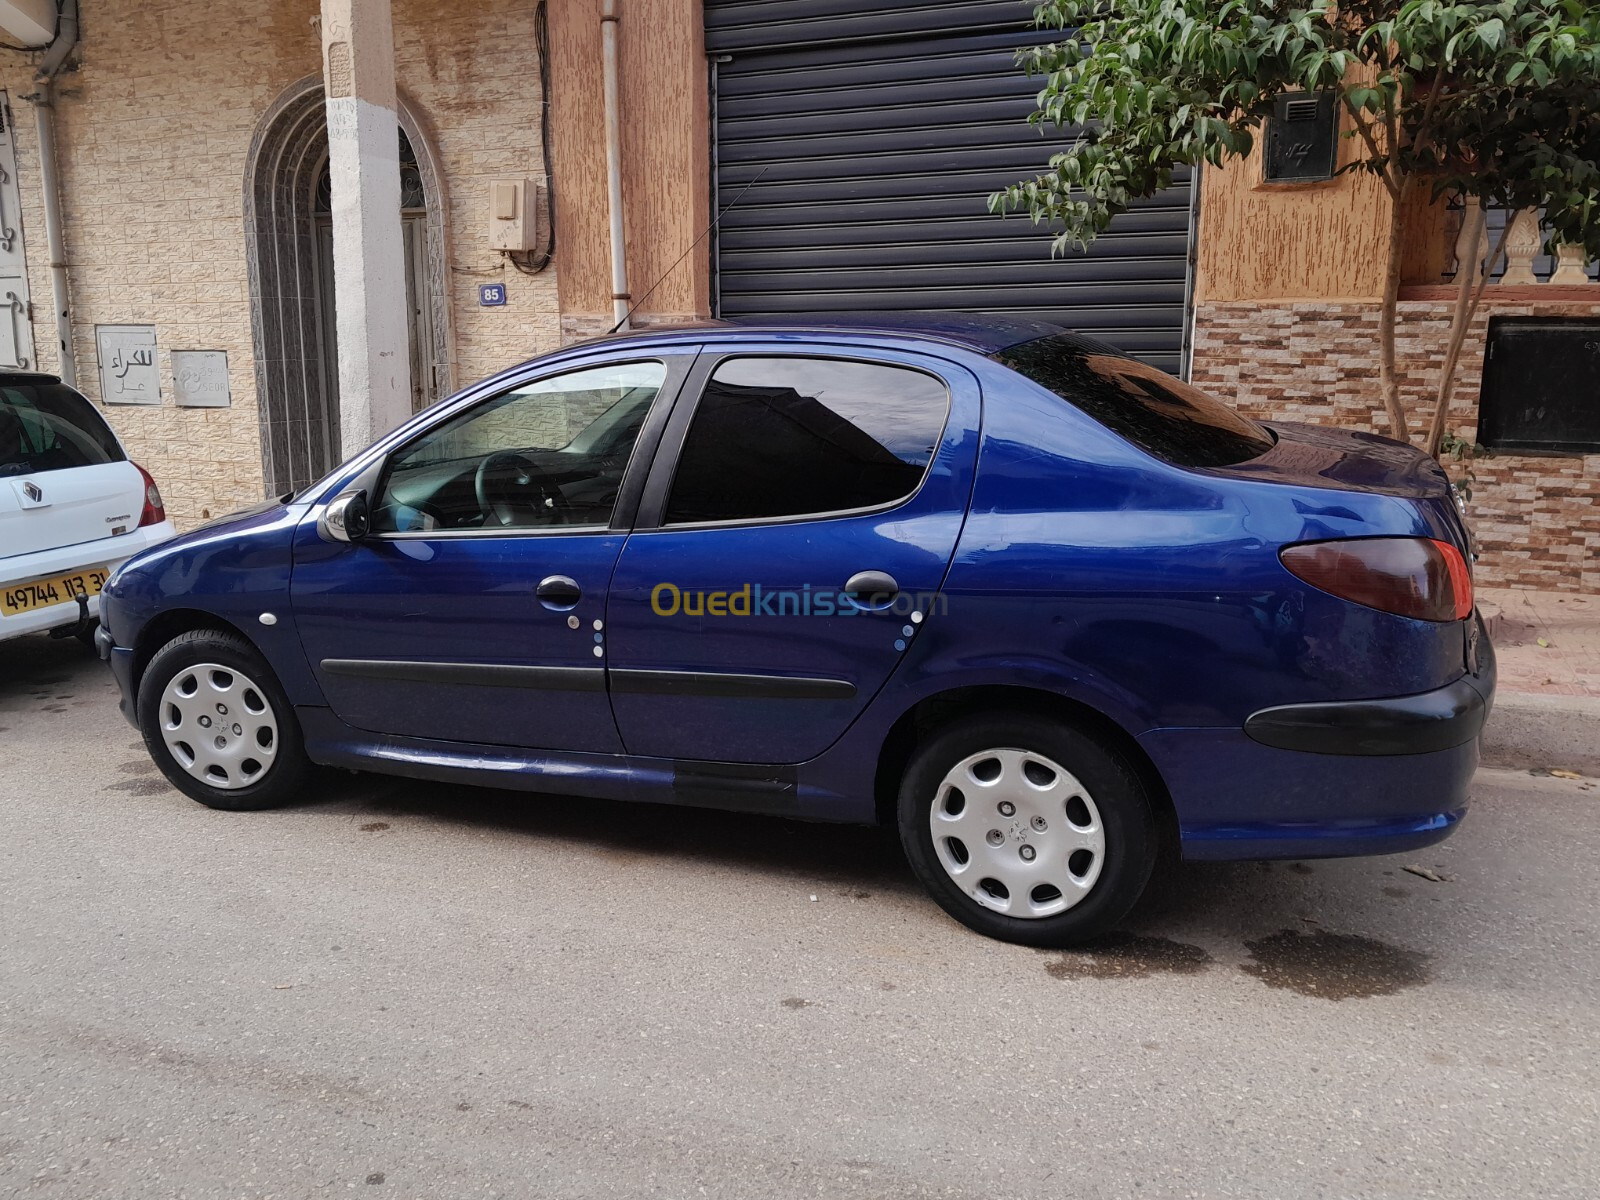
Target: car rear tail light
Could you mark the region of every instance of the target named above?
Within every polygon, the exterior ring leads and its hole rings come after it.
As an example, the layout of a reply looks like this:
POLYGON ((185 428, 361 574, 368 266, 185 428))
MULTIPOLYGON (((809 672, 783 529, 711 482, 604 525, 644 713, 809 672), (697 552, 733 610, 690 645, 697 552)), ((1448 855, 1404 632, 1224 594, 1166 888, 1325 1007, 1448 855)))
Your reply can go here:
POLYGON ((1472 615, 1473 591, 1470 569, 1460 550, 1448 542, 1429 538, 1377 537, 1303 543, 1284 547, 1279 556, 1285 567, 1304 582, 1343 599, 1402 616, 1438 622, 1456 621, 1472 615))
POLYGON ((144 485, 143 506, 139 521, 139 528, 163 522, 166 518, 162 496, 152 476, 141 466, 136 463, 134 465, 142 478, 144 485))

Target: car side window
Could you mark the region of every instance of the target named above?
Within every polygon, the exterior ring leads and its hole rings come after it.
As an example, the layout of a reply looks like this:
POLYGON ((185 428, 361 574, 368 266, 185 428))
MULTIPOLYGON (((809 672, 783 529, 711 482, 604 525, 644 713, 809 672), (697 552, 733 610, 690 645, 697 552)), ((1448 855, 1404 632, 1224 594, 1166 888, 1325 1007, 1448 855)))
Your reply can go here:
POLYGON ((720 362, 705 386, 682 448, 663 520, 670 525, 815 515, 882 506, 907 497, 918 488, 939 442, 949 409, 949 392, 939 379, 911 368, 842 360, 795 357, 739 357, 720 362))
POLYGON ((629 457, 647 414, 666 378, 666 367, 657 361, 583 369, 521 385, 484 401, 405 446, 390 459, 372 513, 376 532, 415 532, 606 525, 610 521, 629 457))

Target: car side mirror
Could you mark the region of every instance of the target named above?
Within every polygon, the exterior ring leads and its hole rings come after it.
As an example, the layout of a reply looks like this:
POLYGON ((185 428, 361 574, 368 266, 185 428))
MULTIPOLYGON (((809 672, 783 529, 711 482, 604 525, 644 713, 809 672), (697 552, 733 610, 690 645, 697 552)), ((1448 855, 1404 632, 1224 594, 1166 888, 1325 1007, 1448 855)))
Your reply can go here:
POLYGON ((326 539, 348 543, 361 540, 370 532, 371 524, 367 496, 365 490, 357 490, 339 495, 325 507, 319 521, 319 530, 326 539))

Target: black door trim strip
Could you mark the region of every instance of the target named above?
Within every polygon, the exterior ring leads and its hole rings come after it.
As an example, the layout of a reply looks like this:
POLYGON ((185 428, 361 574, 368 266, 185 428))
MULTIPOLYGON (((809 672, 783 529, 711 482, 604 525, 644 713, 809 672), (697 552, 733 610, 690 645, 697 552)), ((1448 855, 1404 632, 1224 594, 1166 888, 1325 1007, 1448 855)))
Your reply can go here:
POLYGON ((476 686, 595 692, 605 691, 605 673, 602 667, 556 667, 399 660, 323 659, 320 666, 327 674, 357 678, 476 686))
POLYGON ((690 696, 717 696, 773 699, 847 700, 855 697, 856 689, 852 682, 836 679, 747 674, 662 670, 612 669, 610 673, 612 690, 621 693, 690 696))

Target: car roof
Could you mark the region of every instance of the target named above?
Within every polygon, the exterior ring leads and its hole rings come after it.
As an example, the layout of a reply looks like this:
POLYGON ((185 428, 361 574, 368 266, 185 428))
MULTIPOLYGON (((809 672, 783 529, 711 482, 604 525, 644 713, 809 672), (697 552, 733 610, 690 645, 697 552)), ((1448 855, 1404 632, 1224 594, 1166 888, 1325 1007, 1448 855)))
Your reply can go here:
POLYGON ((54 374, 10 368, 0 368, 0 385, 11 383, 30 385, 45 383, 61 383, 60 377, 54 374))
POLYGON ((712 320, 646 327, 602 336, 585 344, 647 342, 668 338, 681 339, 685 333, 745 335, 767 333, 789 335, 800 333, 868 335, 935 341, 988 355, 1019 344, 1063 333, 1062 327, 1044 322, 1010 317, 948 312, 845 312, 712 320))

